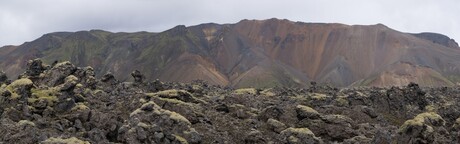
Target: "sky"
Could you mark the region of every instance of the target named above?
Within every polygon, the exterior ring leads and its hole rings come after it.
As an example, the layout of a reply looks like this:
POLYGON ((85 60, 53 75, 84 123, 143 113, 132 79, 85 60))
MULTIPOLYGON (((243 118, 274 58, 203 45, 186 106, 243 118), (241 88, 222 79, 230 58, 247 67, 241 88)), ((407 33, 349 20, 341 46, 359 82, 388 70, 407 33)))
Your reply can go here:
POLYGON ((367 25, 381 23, 399 31, 415 33, 424 32, 434 32, 444 34, 460 42, 460 0, 454 0, 230 0, 226 1, 218 0, 0 0, 0 46, 7 45, 18 45, 38 38, 44 34, 59 31, 68 31, 72 32, 84 30, 99 29, 115 32, 134 32, 138 31, 159 32, 169 29, 177 25, 184 25, 188 26, 211 22, 216 23, 235 23, 243 19, 256 19, 260 20, 272 18, 287 19, 293 21, 329 23, 337 23, 367 25))

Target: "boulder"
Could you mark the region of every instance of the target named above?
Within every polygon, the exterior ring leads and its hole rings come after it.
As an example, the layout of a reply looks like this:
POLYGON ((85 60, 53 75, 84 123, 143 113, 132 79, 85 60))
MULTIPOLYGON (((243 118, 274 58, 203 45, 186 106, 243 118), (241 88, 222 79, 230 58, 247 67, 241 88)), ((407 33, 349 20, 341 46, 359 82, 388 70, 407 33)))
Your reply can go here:
POLYGON ((308 143, 309 144, 319 144, 324 142, 321 139, 321 138, 316 137, 314 133, 307 128, 292 128, 292 127, 285 130, 281 131, 280 135, 282 136, 285 141, 285 143, 296 144, 308 143))
POLYGON ((297 105, 296 108, 297 116, 299 120, 301 120, 305 118, 314 119, 316 119, 320 117, 320 115, 317 111, 310 107, 302 105, 297 105))

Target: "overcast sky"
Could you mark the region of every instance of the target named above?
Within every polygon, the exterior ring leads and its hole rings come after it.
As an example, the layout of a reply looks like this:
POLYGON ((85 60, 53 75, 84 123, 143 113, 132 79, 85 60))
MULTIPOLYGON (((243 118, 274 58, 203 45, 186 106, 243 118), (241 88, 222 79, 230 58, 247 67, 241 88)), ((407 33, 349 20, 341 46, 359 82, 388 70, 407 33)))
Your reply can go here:
POLYGON ((211 22, 218 23, 235 23, 243 19, 264 19, 273 18, 288 19, 294 21, 357 24, 367 25, 381 23, 399 31, 416 33, 421 32, 435 32, 443 34, 460 41, 460 0, 315 0, 230 0, 226 1, 216 0, 0 0, 0 45, 18 45, 27 41, 31 41, 47 33, 59 31, 73 31, 99 29, 116 32, 130 32, 141 31, 160 32, 178 25, 194 25, 211 22))

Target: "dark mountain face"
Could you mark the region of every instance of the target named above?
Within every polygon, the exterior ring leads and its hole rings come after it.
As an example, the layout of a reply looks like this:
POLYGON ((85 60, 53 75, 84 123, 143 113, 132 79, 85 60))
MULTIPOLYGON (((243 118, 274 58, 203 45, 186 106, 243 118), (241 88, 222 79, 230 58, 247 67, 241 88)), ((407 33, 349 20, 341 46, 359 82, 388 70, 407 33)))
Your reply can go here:
POLYGON ((418 34, 412 34, 415 36, 432 42, 438 44, 448 47, 453 48, 459 48, 459 47, 458 43, 454 40, 444 35, 435 33, 420 33, 418 34))
POLYGON ((78 66, 92 66, 98 77, 110 71, 120 80, 127 80, 130 72, 137 69, 144 74, 148 80, 159 79, 165 81, 189 82, 196 79, 201 79, 213 84, 226 85, 238 87, 265 87, 278 85, 289 86, 301 86, 311 81, 333 84, 337 86, 357 86, 361 85, 376 86, 405 85, 412 81, 425 86, 446 86, 453 85, 460 81, 460 49, 453 49, 452 39, 446 42, 444 37, 433 36, 429 34, 415 35, 398 32, 380 24, 367 26, 355 25, 308 23, 294 22, 286 20, 271 19, 267 20, 244 20, 234 24, 204 24, 190 27, 178 26, 160 33, 139 32, 135 33, 114 33, 98 30, 74 32, 54 33, 47 34, 36 40, 16 47, 12 46, 0 49, 0 66, 10 77, 14 77, 23 72, 28 59, 39 58, 48 63, 55 61, 70 61, 78 66))

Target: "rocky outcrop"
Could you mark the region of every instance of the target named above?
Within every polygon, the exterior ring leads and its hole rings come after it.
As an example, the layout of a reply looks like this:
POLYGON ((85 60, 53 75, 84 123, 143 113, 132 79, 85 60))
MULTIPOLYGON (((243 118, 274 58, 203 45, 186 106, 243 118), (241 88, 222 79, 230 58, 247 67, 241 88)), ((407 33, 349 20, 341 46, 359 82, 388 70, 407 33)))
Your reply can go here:
POLYGON ((460 106, 459 87, 424 88, 414 83, 401 87, 382 88, 370 87, 348 88, 337 88, 316 84, 306 89, 281 87, 262 89, 249 88, 239 89, 210 85, 203 81, 195 81, 191 83, 173 83, 145 80, 138 70, 133 72, 134 82, 120 82, 110 73, 99 79, 95 78, 93 68, 89 67, 77 67, 67 61, 47 66, 37 59, 32 61, 33 65, 18 79, 0 83, 0 142, 7 143, 183 143, 197 144, 202 143, 341 143, 349 144, 356 143, 457 143, 460 130, 460 106))

